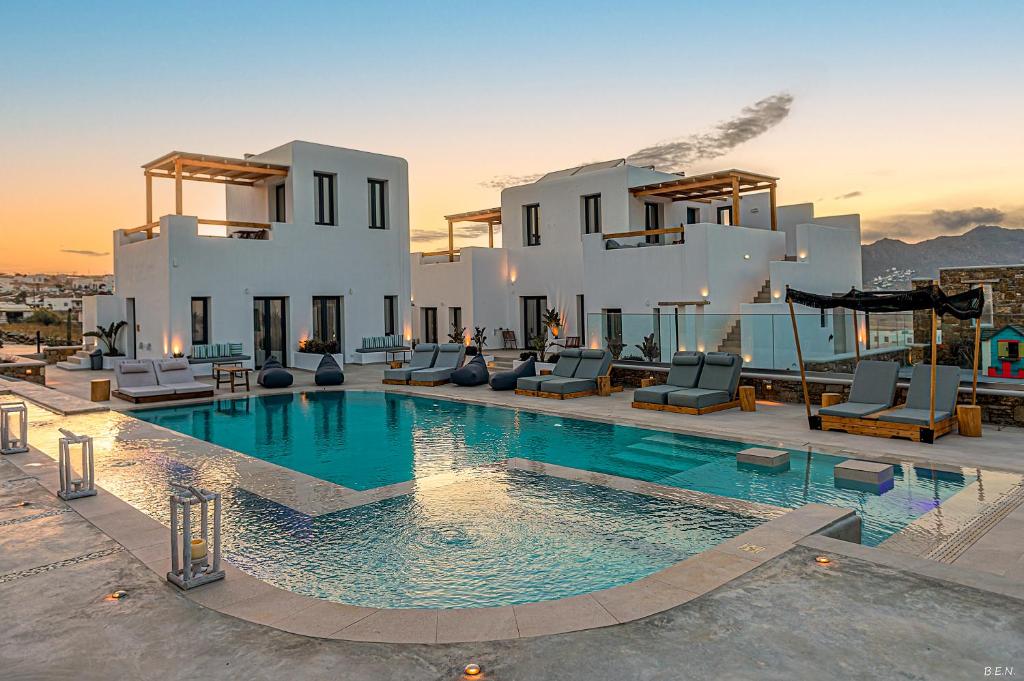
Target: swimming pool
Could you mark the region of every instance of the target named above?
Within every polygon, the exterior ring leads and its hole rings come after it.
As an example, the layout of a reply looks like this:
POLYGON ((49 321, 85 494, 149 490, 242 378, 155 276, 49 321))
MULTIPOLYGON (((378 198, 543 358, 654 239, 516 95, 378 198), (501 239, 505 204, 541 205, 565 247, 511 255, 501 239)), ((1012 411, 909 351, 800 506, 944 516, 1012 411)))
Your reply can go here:
POLYGON ((318 516, 306 515, 231 485, 213 460, 190 466, 166 457, 154 457, 124 468, 108 468, 103 474, 133 481, 126 489, 148 490, 128 500, 160 518, 165 498, 150 489, 174 479, 225 490, 225 541, 230 561, 253 574, 292 591, 358 605, 381 607, 464 607, 505 605, 569 596, 623 584, 644 577, 758 525, 764 518, 520 470, 505 464, 514 457, 787 508, 815 502, 856 509, 863 519, 863 543, 876 545, 974 480, 968 476, 919 474, 912 468, 897 467, 895 488, 882 496, 835 488, 831 468, 843 458, 791 450, 791 470, 775 474, 737 469, 735 455, 745 444, 393 393, 348 391, 280 395, 132 412, 134 417, 357 491, 412 481, 435 481, 398 496, 318 516))

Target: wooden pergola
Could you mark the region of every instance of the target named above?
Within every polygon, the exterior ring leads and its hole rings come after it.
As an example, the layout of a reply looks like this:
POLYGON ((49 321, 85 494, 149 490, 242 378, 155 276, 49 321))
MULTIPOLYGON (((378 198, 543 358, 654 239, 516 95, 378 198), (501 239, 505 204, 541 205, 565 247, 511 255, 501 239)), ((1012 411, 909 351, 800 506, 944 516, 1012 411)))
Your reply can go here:
POLYGON ((441 255, 447 253, 450 262, 454 260, 455 253, 453 224, 460 222, 486 223, 488 227, 488 247, 493 248, 494 244, 493 234, 495 225, 501 224, 501 208, 497 207, 444 216, 448 224, 448 249, 444 251, 430 252, 423 255, 441 255))
MULTIPOLYGON (((124 231, 128 233, 145 231, 148 238, 152 238, 153 229, 159 225, 153 218, 152 183, 154 177, 175 180, 175 215, 183 215, 183 181, 211 182, 228 185, 253 187, 256 183, 276 177, 288 176, 290 166, 233 158, 186 152, 172 151, 142 166, 146 182, 146 225, 124 231)), ((270 229, 269 223, 260 223, 201 219, 200 223, 205 224, 262 229, 270 229)))
POLYGON ((742 170, 732 169, 697 175, 635 187, 630 190, 635 197, 655 197, 666 198, 672 201, 691 201, 707 203, 713 200, 732 199, 732 222, 738 225, 740 213, 740 195, 768 191, 770 198, 771 230, 777 230, 776 202, 776 192, 778 178, 742 170))

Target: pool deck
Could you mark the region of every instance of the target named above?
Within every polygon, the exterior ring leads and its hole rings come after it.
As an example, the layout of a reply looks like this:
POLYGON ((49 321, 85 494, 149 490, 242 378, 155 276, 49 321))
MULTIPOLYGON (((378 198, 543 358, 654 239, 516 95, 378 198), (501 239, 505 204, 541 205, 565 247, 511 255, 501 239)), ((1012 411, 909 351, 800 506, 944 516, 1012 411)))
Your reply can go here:
MULTIPOLYGON (((232 568, 226 580, 183 595, 160 577, 168 564, 167 528, 109 493, 64 504, 53 495, 55 443, 43 442, 41 450, 0 458, 0 604, 9 615, 0 655, 16 674, 53 674, 92 665, 73 661, 95 659, 96 678, 165 678, 158 670, 170 668, 217 678, 437 678, 462 678, 458 669, 468 661, 482 662, 488 679, 545 678, 557 667, 559 678, 677 678, 681 669, 700 677, 783 678, 827 675, 925 678, 982 677, 984 666, 1024 665, 1024 555, 1024 505, 1007 501, 987 514, 983 526, 963 528, 956 553, 942 561, 924 560, 921 546, 868 548, 809 535, 837 521, 836 509, 805 507, 644 580, 595 594, 524 606, 449 611, 377 610, 324 602, 282 591, 232 568), (179 660, 167 639, 184 637, 198 625, 211 632, 179 660), (824 570, 811 559, 826 548, 840 568, 824 570), (124 602, 104 602, 102 596, 119 587, 132 593, 124 602), (808 626, 807 612, 829 618, 827 627, 808 626)), ((769 445, 800 448, 884 461, 991 470, 988 494, 1012 489, 1017 476, 999 477, 995 472, 1024 473, 1024 431, 988 428, 980 440, 948 435, 932 445, 808 431, 802 408, 761 402, 755 414, 733 410, 699 417, 631 409, 630 392, 557 402, 476 388, 382 386, 380 366, 350 366, 343 389, 388 390, 769 445)), ((109 417, 88 401, 88 380, 111 373, 51 370, 48 381, 61 395, 24 395, 28 400, 59 402, 67 428, 109 417)), ((300 503, 324 503, 325 493, 299 477, 283 481, 273 467, 251 475, 300 503)), ((311 373, 297 371, 293 391, 313 389, 311 373)), ((954 513, 929 520, 947 530, 954 513)), ((133 406, 115 399, 107 407, 125 412, 133 406)), ((579 475, 570 469, 547 474, 579 475)))

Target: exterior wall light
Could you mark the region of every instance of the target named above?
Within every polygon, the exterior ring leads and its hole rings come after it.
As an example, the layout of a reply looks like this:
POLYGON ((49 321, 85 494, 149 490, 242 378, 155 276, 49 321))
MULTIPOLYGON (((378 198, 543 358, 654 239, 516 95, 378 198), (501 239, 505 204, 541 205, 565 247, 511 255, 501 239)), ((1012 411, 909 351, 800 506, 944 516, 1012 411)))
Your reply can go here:
POLYGON ((777 291, 773 292, 773 297, 774 299, 778 299, 781 298, 781 292, 777 291))
POLYGON ((751 258, 750 254, 748 253, 747 253, 742 257, 746 260, 750 260, 751 258))
POLYGON ((709 295, 709 288, 705 287, 701 289, 701 296, 705 298, 709 295))

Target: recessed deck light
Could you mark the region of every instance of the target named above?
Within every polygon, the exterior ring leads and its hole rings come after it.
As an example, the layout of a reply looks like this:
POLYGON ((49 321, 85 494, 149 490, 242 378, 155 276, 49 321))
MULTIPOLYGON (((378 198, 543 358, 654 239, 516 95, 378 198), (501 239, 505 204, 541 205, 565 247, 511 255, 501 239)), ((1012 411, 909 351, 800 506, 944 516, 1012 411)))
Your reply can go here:
POLYGON ((815 563, 826 565, 831 564, 831 560, 828 556, 820 555, 815 557, 815 563))
POLYGON ((466 676, 477 676, 482 672, 480 665, 474 663, 470 663, 465 666, 463 671, 466 676))
POLYGON ((123 590, 117 590, 107 595, 105 598, 106 601, 118 601, 126 599, 129 595, 127 591, 123 590))

